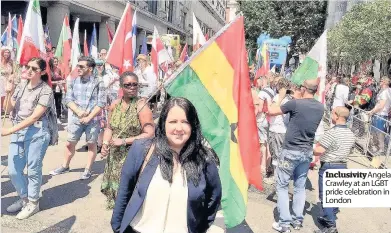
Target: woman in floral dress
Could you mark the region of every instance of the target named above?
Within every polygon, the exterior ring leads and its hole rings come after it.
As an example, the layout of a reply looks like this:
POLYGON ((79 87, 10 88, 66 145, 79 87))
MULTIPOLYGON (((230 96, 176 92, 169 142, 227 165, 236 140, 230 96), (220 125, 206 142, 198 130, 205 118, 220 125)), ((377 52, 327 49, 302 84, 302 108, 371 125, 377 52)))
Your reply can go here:
POLYGON ((103 182, 101 186, 101 191, 107 196, 107 208, 112 209, 114 205, 119 184, 121 170, 129 149, 134 140, 143 138, 154 137, 154 125, 152 117, 152 113, 146 102, 146 100, 137 96, 138 92, 138 79, 137 75, 131 72, 124 72, 120 78, 120 84, 123 91, 123 97, 113 102, 109 108, 108 121, 109 123, 105 129, 103 139, 103 145, 101 153, 102 157, 107 157, 106 167, 104 171, 103 182))

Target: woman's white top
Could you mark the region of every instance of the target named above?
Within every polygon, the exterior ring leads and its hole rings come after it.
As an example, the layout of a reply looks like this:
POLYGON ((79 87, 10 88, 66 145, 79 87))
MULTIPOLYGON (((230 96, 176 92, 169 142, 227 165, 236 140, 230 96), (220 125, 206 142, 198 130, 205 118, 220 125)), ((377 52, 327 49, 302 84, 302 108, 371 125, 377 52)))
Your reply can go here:
POLYGON ((172 184, 163 179, 159 165, 149 185, 145 199, 142 206, 130 225, 135 231, 142 233, 188 233, 187 216, 187 209, 188 191, 187 182, 182 173, 182 168, 178 163, 178 167, 173 175, 173 180, 172 184))

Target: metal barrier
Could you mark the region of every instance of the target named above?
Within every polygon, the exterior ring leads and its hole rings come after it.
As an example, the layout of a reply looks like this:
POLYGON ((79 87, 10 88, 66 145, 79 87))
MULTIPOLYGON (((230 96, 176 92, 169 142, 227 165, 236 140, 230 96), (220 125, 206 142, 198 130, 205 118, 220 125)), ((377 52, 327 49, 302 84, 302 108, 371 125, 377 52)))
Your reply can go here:
MULTIPOLYGON (((352 155, 351 157, 359 157, 361 164, 368 167, 377 168, 391 168, 391 162, 389 158, 391 153, 391 138, 390 133, 391 121, 380 116, 376 115, 370 116, 368 112, 354 107, 355 106, 351 106, 351 113, 348 121, 348 125, 356 137, 355 149, 361 156, 356 156, 352 155)), ((324 121, 328 127, 332 127, 330 108, 327 108, 324 115, 324 121)))

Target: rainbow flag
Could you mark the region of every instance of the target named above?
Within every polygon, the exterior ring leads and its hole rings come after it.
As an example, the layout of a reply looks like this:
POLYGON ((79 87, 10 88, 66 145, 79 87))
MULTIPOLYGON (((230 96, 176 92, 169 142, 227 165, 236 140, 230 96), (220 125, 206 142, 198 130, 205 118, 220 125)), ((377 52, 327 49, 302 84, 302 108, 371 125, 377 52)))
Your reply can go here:
POLYGON ((204 137, 219 156, 221 166, 219 171, 223 190, 222 205, 226 227, 231 228, 242 223, 245 219, 246 213, 248 184, 252 184, 259 189, 262 189, 262 185, 260 169, 260 152, 258 136, 251 92, 244 33, 243 16, 239 16, 223 28, 201 48, 196 51, 188 61, 184 63, 168 81, 166 87, 167 93, 175 97, 184 97, 190 100, 196 107, 201 124, 204 137))

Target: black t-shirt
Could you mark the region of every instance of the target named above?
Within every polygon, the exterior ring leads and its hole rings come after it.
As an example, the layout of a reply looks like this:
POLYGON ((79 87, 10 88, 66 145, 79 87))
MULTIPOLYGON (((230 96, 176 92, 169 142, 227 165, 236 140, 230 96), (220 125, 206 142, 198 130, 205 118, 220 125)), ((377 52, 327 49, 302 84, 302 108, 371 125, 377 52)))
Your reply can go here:
POLYGON ((316 131, 319 125, 324 113, 324 107, 321 103, 314 99, 300 99, 296 100, 292 100, 288 102, 281 106, 281 109, 284 114, 290 113, 290 121, 289 121, 285 138, 283 145, 283 149, 299 151, 304 150, 312 150, 316 131))

